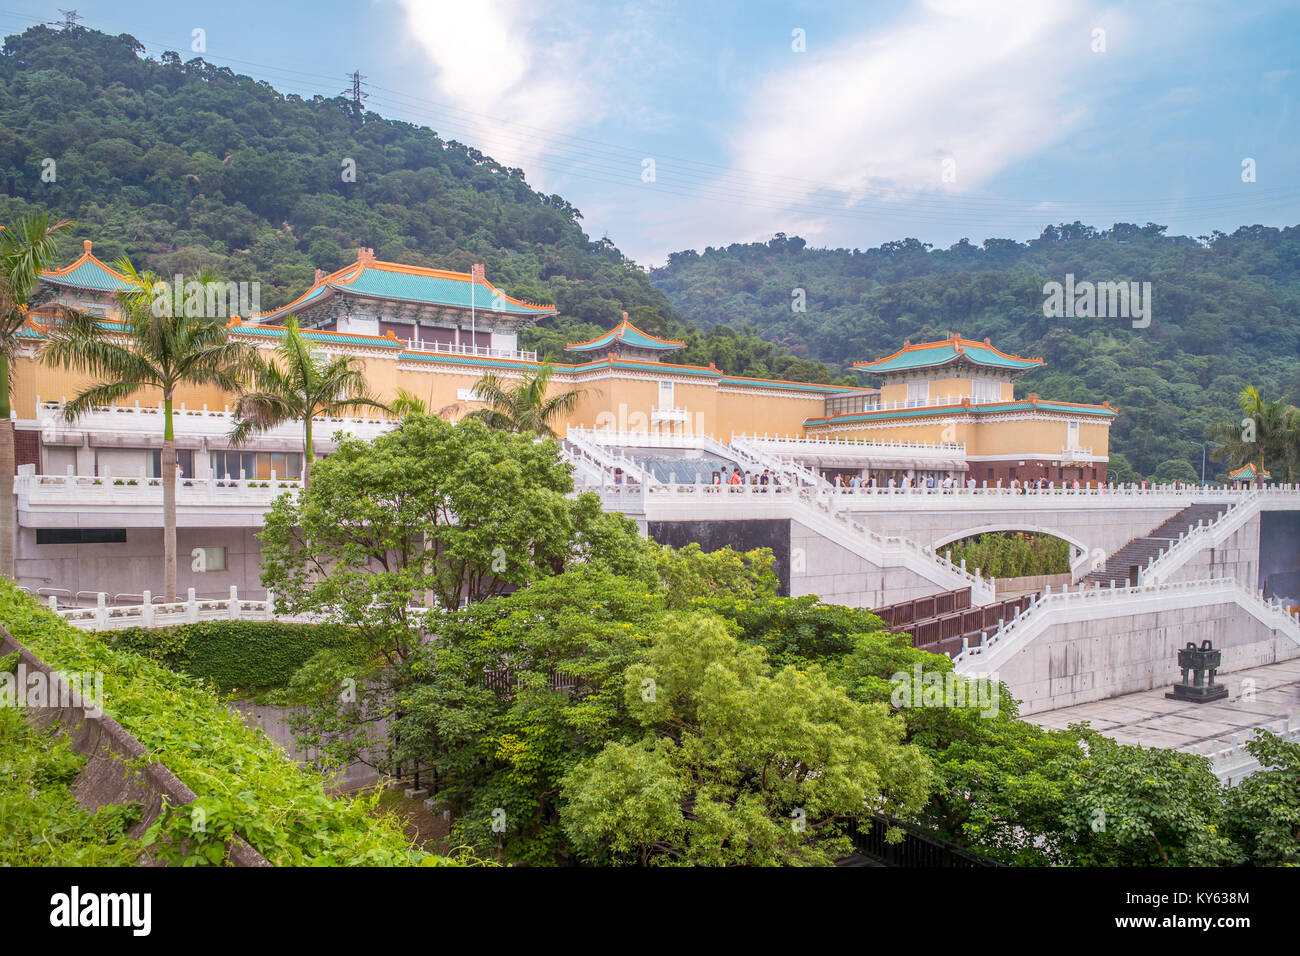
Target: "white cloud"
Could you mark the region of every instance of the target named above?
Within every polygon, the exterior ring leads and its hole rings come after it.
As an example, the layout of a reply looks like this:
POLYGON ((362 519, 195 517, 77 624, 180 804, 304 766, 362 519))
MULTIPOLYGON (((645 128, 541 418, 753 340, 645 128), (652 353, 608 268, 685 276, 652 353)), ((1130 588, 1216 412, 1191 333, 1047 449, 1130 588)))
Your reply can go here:
MULTIPOLYGON (((718 205, 702 202, 673 223, 697 234, 721 232, 759 237, 776 229, 791 231, 792 222, 834 224, 834 210, 885 208, 915 198, 970 195, 1001 171, 1063 140, 1089 116, 1090 89, 1083 77, 1088 68, 1104 70, 1127 26, 1118 14, 1092 11, 1083 0, 980 0, 917 0, 898 21, 823 46, 810 36, 807 54, 790 53, 790 65, 766 74, 753 90, 730 140, 733 171, 711 186, 710 192, 730 191, 737 199, 720 219, 718 205), (1107 30, 1108 53, 1092 53, 1092 30, 1099 25, 1107 30), (945 160, 956 177, 944 178, 945 160), (686 225, 693 219, 702 228, 698 232, 686 225)), ((928 218, 943 215, 931 204, 928 218)))
POLYGON ((405 15, 409 37, 429 63, 435 88, 428 97, 467 112, 443 113, 443 122, 430 121, 445 137, 469 144, 507 165, 523 167, 532 182, 546 177, 537 163, 561 137, 599 118, 606 109, 600 80, 601 62, 592 52, 595 44, 580 17, 568 16, 538 0, 397 0, 405 15))

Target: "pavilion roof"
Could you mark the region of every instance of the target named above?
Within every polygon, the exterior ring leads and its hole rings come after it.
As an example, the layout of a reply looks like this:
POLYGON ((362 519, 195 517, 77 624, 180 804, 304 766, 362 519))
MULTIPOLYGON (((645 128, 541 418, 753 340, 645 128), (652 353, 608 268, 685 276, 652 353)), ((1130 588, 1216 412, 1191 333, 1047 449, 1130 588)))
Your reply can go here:
POLYGON ((580 343, 573 343, 566 345, 566 350, 578 352, 598 352, 602 349, 607 349, 617 342, 631 347, 666 352, 684 348, 684 341, 659 339, 639 330, 629 322, 625 315, 621 323, 612 330, 594 339, 580 343))
POLYGON ((926 343, 908 344, 888 357, 872 361, 855 363, 853 368, 872 373, 884 373, 938 367, 963 361, 982 366, 1007 370, 1018 371, 1045 365, 1042 358, 1026 358, 1007 354, 992 346, 987 338, 982 343, 966 339, 954 334, 947 339, 926 343))
POLYGON ((353 295, 407 302, 478 310, 484 313, 538 318, 557 313, 554 305, 530 302, 508 296, 487 281, 480 268, 470 274, 377 260, 371 250, 362 248, 356 261, 330 274, 320 275, 305 293, 283 307, 252 317, 252 321, 263 322, 280 319, 329 295, 353 295))
POLYGON ((41 279, 50 284, 100 292, 118 293, 132 288, 131 282, 123 275, 110 267, 96 257, 92 251, 92 241, 87 239, 83 241, 83 255, 67 266, 39 274, 41 279))

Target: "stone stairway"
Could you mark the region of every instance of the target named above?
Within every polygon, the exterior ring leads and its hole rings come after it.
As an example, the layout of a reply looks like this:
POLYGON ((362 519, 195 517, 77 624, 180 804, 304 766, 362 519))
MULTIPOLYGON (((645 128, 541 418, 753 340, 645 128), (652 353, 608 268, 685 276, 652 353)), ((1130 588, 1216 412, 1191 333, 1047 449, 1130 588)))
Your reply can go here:
POLYGON ((1229 508, 1227 504, 1206 503, 1190 505, 1145 536, 1133 539, 1109 557, 1103 567, 1090 572, 1081 579, 1080 584, 1084 586, 1108 587, 1113 583, 1117 587, 1137 584, 1137 568, 1146 568, 1148 561, 1157 557, 1183 534, 1193 529, 1201 522, 1208 524, 1220 517, 1229 508))

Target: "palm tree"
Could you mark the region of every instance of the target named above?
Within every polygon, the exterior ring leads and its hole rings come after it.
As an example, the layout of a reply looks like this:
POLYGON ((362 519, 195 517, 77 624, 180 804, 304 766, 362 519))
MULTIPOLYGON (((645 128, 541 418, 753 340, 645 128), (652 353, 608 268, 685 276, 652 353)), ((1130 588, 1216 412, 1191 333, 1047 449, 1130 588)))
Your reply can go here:
POLYGON ((1292 470, 1295 463, 1295 448, 1300 432, 1300 413, 1278 401, 1267 401, 1255 386, 1246 386, 1237 397, 1242 416, 1241 422, 1225 422, 1211 425, 1208 436, 1223 443, 1216 455, 1227 458, 1230 468, 1236 468, 1253 461, 1261 476, 1270 463, 1292 470))
POLYGON ((508 382, 492 373, 484 374, 472 389, 487 406, 469 413, 465 418, 478 418, 493 428, 515 432, 531 432, 544 437, 558 438, 550 423, 555 417, 572 413, 589 389, 573 389, 561 392, 548 399, 546 393, 556 370, 554 365, 548 362, 540 364, 532 373, 524 373, 520 380, 508 382))
POLYGON ((63 315, 48 334, 43 357, 55 364, 101 377, 99 382, 85 389, 64 407, 69 422, 96 406, 124 399, 143 389, 158 389, 163 397, 164 427, 161 464, 164 510, 164 595, 168 603, 176 600, 176 486, 177 470, 173 423, 173 403, 178 387, 212 385, 235 392, 251 356, 251 348, 229 340, 224 327, 212 318, 186 314, 183 301, 170 302, 170 307, 159 307, 153 289, 161 280, 151 272, 139 273, 127 259, 114 263, 134 288, 118 294, 121 328, 84 314, 63 315))
POLYGON ((233 444, 242 444, 250 435, 267 430, 287 421, 302 422, 304 436, 303 485, 307 487, 313 454, 312 422, 316 416, 338 416, 349 410, 367 407, 390 413, 390 408, 372 397, 367 391, 362 364, 353 356, 339 356, 331 360, 314 356, 295 319, 291 317, 285 320, 285 333, 275 347, 275 362, 254 361, 251 379, 252 387, 239 394, 235 408, 236 423, 230 439, 233 444))
POLYGON ((40 283, 40 273, 49 268, 54 259, 56 234, 72 226, 70 220, 59 220, 52 223, 44 213, 27 215, 6 227, 0 225, 0 576, 15 578, 15 531, 16 523, 14 495, 15 454, 14 431, 11 414, 11 393, 13 366, 21 342, 20 333, 27 320, 30 302, 40 283))

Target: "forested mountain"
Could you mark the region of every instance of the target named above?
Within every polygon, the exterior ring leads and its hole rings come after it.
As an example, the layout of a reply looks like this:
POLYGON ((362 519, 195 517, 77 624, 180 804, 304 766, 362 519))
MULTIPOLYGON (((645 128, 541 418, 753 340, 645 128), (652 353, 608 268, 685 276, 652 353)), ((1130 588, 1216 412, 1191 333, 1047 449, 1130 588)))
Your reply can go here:
MULTIPOLYGON (((1236 418, 1238 391, 1252 383, 1272 398, 1300 399, 1300 227, 1278 229, 1253 226, 1199 238, 1165 236, 1165 226, 1118 224, 1103 231, 1077 222, 1047 227, 1038 239, 1026 243, 989 238, 980 247, 964 240, 943 251, 911 238, 865 250, 809 249, 802 238, 779 235, 768 242, 675 253, 651 278, 685 317, 700 327, 751 328, 802 357, 827 362, 838 375, 854 361, 886 356, 908 339, 918 341, 958 332, 971 339, 989 338, 1003 350, 1047 359, 1046 367, 1019 377, 1018 390, 1061 400, 1112 404, 1121 410, 1112 429, 1112 445, 1139 474, 1167 478, 1199 476, 1207 424, 1236 418), (1045 318, 1044 283, 1063 282, 1069 273, 1079 282, 1151 282, 1152 317, 1149 328, 1116 318, 1045 318), (802 289, 807 311, 796 311, 796 289, 802 289)), ((1207 476, 1221 472, 1211 457, 1207 476)))
POLYGON ((754 335, 723 329, 705 336, 688 327, 647 275, 606 239, 592 241, 582 232, 580 212, 562 198, 532 190, 522 170, 504 167, 470 146, 441 139, 435 131, 360 111, 346 98, 284 96, 267 84, 196 59, 183 62, 174 52, 148 59, 136 39, 79 28, 56 30, 40 26, 6 39, 0 59, 0 220, 35 208, 75 219, 78 229, 66 242, 69 261, 80 251, 80 238, 93 239, 96 254, 108 261, 122 255, 165 276, 209 267, 227 279, 260 281, 264 309, 285 303, 309 287, 316 267, 331 271, 354 259, 358 245, 371 246, 382 259, 467 271, 473 262, 486 262, 488 277, 509 293, 532 301, 555 301, 562 315, 529 332, 523 344, 556 357, 566 341, 586 340, 615 325, 624 310, 647 332, 688 339, 684 361, 715 364, 730 373, 827 380, 824 367, 787 356, 754 335), (355 162, 355 182, 344 181, 344 160, 355 162))

